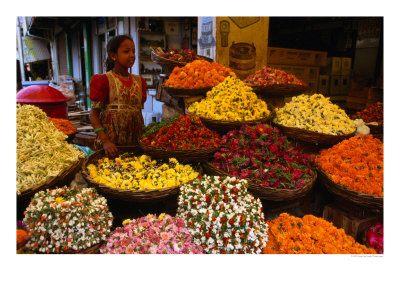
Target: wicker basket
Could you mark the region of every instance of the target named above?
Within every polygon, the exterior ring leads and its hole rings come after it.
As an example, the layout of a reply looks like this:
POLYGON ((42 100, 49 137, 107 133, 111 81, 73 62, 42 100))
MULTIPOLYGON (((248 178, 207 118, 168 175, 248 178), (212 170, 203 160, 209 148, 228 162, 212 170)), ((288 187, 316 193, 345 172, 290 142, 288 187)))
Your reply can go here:
POLYGON ((72 250, 68 250, 62 253, 65 254, 100 254, 100 249, 103 244, 103 242, 102 242, 95 245, 85 249, 81 250, 76 250, 78 251, 72 250))
POLYGON ((321 144, 334 145, 346 139, 350 138, 354 136, 355 130, 353 133, 344 135, 336 135, 338 136, 333 135, 320 133, 292 127, 288 127, 284 126, 274 123, 274 126, 278 128, 281 132, 283 134, 290 138, 303 141, 312 143, 321 144))
MULTIPOLYGON (((151 60, 157 64, 163 67, 167 76, 169 76, 172 72, 175 67, 182 67, 186 65, 186 63, 179 62, 167 59, 159 55, 157 49, 151 47, 151 60)), ((210 62, 214 61, 210 58, 202 56, 199 56, 206 60, 210 62)))
MULTIPOLYGON (((83 162, 82 167, 82 174, 85 180, 88 182, 89 186, 92 186, 96 188, 100 194, 107 198, 115 199, 119 199, 127 202, 136 203, 158 203, 165 199, 179 194, 180 186, 177 186, 168 188, 149 190, 140 190, 138 191, 113 188, 95 181, 90 177, 87 171, 87 165, 93 163, 99 159, 105 156, 104 150, 102 149, 94 153, 83 162)), ((136 155, 140 155, 144 153, 139 146, 117 146, 120 154, 128 152, 133 153, 136 155)))
MULTIPOLYGON (((268 187, 262 187, 253 183, 249 182, 248 191, 252 193, 256 197, 260 198, 262 200, 277 201, 281 202, 292 201, 296 200, 301 197, 305 196, 312 188, 317 178, 316 172, 312 179, 308 184, 303 187, 299 189, 279 189, 268 187)), ((210 175, 229 176, 233 176, 221 170, 212 165, 212 163, 208 162, 203 164, 203 168, 206 173, 210 175)))
POLYGON ((366 194, 352 190, 346 188, 341 185, 336 183, 332 181, 326 173, 319 167, 317 167, 318 176, 320 180, 328 190, 330 192, 341 197, 357 204, 361 206, 370 208, 379 209, 383 209, 383 197, 380 197, 366 194))
POLYGON ((57 187, 61 187, 65 185, 69 185, 75 176, 75 174, 79 171, 82 164, 84 160, 84 157, 75 162, 68 168, 63 171, 57 176, 53 178, 38 186, 31 188, 22 191, 20 195, 17 194, 17 212, 23 212, 28 205, 32 197, 38 192, 42 190, 51 189, 57 187))
POLYGON ((202 148, 198 149, 178 150, 174 150, 153 146, 147 145, 140 141, 139 144, 144 153, 154 158, 162 159, 166 159, 174 157, 180 161, 193 162, 204 162, 212 158, 214 153, 219 149, 217 148, 202 148))
MULTIPOLYGON (((225 133, 231 130, 238 129, 242 126, 245 125, 251 126, 259 124, 264 124, 269 122, 272 118, 272 113, 270 113, 270 115, 264 118, 256 120, 246 121, 235 121, 217 120, 206 118, 199 116, 200 119, 205 126, 210 129, 216 131, 220 133, 225 133)), ((194 115, 193 113, 187 112, 188 115, 194 115)))
POLYGON ((302 85, 288 84, 274 84, 276 85, 260 86, 254 86, 250 85, 255 93, 260 94, 264 96, 274 97, 279 96, 287 96, 285 97, 295 96, 299 95, 303 93, 307 90, 307 86, 302 85))
POLYGON ((176 88, 168 87, 163 85, 163 87, 166 91, 167 93, 173 97, 186 97, 201 96, 205 96, 207 92, 211 90, 213 87, 193 88, 192 89, 176 88))

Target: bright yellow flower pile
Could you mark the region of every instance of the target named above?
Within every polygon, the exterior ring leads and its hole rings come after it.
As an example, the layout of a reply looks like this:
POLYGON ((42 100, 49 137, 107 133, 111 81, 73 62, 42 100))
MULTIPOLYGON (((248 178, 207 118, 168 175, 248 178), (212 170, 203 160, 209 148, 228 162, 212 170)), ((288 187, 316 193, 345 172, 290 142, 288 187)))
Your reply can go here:
POLYGON ((257 96, 249 86, 239 79, 231 77, 227 77, 224 81, 214 87, 211 91, 207 92, 206 98, 194 103, 189 106, 188 111, 201 117, 217 120, 238 121, 248 121, 261 119, 267 117, 270 113, 265 102, 257 97, 257 96))
POLYGON ((354 122, 348 117, 344 110, 340 109, 338 105, 334 104, 327 98, 320 94, 315 94, 311 96, 303 94, 293 98, 290 102, 286 103, 284 107, 276 109, 276 115, 273 121, 277 124, 288 127, 293 127, 326 134, 335 135, 340 135, 353 133, 356 129, 354 122))
POLYGON ((97 182, 113 188, 134 190, 157 189, 173 187, 186 183, 198 177, 198 172, 194 171, 190 165, 185 165, 179 164, 175 158, 169 158, 169 164, 155 161, 146 155, 136 156, 132 156, 128 154, 124 154, 114 159, 105 158, 98 160, 97 165, 89 164, 87 167, 90 176, 97 182))

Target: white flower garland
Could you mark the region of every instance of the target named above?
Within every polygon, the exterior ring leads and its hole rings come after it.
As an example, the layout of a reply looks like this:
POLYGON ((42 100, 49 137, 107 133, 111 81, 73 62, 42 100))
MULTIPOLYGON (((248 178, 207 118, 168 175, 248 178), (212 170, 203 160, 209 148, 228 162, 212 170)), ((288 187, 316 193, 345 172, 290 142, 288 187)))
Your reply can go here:
POLYGON ((63 187, 57 189, 42 191, 35 194, 26 210, 24 219, 23 220, 32 237, 26 246, 32 251, 37 251, 43 253, 60 253, 70 250, 82 250, 88 248, 106 240, 109 233, 113 218, 111 212, 109 212, 106 199, 98 194, 94 188, 85 188, 81 190, 74 188, 63 187))
POLYGON ((266 246, 268 238, 268 226, 264 219, 261 201, 253 197, 247 190, 248 184, 246 180, 229 177, 209 176, 205 175, 200 179, 195 179, 192 183, 181 186, 178 204, 177 217, 184 219, 186 226, 193 237, 194 243, 202 246, 206 253, 262 253, 263 248, 266 246))

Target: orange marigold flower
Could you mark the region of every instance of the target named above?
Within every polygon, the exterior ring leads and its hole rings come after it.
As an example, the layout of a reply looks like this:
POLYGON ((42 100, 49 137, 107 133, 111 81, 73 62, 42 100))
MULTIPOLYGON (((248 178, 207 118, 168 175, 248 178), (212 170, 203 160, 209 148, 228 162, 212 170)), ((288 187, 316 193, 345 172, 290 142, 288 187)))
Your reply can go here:
POLYGON ((325 149, 320 152, 315 161, 321 168, 328 175, 332 181, 343 186, 348 189, 372 195, 383 197, 383 142, 371 135, 358 135, 349 139, 345 140, 329 149, 325 149))
POLYGON ((336 228, 332 223, 320 218, 310 215, 306 215, 302 218, 298 218, 283 212, 278 218, 267 222, 269 227, 267 246, 263 250, 263 254, 287 254, 291 253, 302 254, 377 254, 373 248, 369 248, 356 242, 353 237, 346 235, 343 229, 336 228))

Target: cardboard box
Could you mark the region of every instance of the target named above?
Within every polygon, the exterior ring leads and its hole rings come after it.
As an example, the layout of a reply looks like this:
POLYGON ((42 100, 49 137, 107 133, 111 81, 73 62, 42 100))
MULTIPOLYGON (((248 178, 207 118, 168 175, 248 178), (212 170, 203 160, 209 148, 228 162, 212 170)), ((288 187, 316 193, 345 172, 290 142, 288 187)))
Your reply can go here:
POLYGON ((308 81, 304 81, 307 83, 308 87, 308 92, 313 93, 311 94, 317 93, 318 89, 318 80, 312 80, 308 81))
POLYGON ((359 111, 365 108, 367 104, 367 100, 369 99, 356 97, 350 96, 349 95, 346 99, 346 103, 345 108, 359 111))
POLYGON ((373 100, 383 101, 383 89, 375 87, 372 87, 368 89, 368 99, 373 100))
POLYGON ((329 93, 329 83, 330 76, 328 75, 321 75, 319 76, 318 87, 318 92, 319 94, 328 95, 329 93))
POLYGON ((339 75, 334 75, 330 76, 329 94, 330 95, 340 95, 341 93, 341 76, 339 75))
POLYGON ((352 70, 351 66, 352 60, 351 58, 346 57, 342 57, 341 60, 341 75, 350 75, 352 70))
POLYGON ((319 51, 302 50, 298 49, 293 49, 273 47, 268 47, 267 54, 267 64, 284 65, 306 66, 325 67, 327 58, 327 52, 319 51))
POLYGON ((355 240, 360 241, 362 236, 361 235, 364 231, 377 222, 382 220, 382 216, 371 216, 359 218, 347 212, 342 210, 334 204, 329 204, 324 207, 323 215, 323 219, 333 223, 337 228, 343 228, 346 233, 354 238, 355 240))
POLYGON ((347 95, 349 91, 350 81, 350 76, 341 76, 340 83, 340 87, 341 95, 347 95))
POLYGON ((326 71, 328 74, 335 75, 341 75, 341 63, 342 65, 341 58, 339 57, 328 57, 327 62, 326 71))
POLYGON ((317 67, 296 66, 291 65, 269 65, 270 67, 278 69, 286 72, 292 74, 297 77, 297 78, 306 82, 309 81, 318 81, 319 75, 319 68, 317 67))

